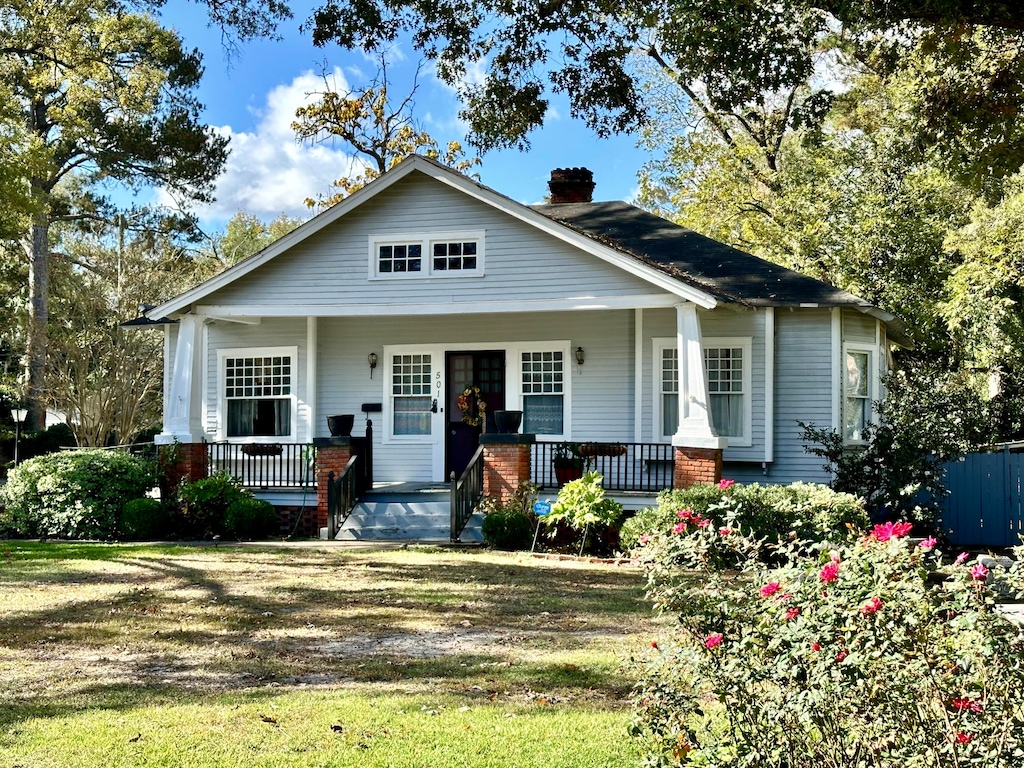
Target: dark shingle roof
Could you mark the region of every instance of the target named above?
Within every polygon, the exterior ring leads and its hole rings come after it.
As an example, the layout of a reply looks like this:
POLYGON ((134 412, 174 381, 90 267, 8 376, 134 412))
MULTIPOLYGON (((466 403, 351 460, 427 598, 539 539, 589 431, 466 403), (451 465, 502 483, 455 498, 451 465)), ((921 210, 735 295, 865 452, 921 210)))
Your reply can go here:
POLYGON ((826 283, 759 258, 699 234, 627 203, 615 201, 531 206, 534 210, 608 246, 612 247, 660 269, 682 281, 722 299, 752 306, 798 306, 802 305, 872 307, 866 301, 826 283))

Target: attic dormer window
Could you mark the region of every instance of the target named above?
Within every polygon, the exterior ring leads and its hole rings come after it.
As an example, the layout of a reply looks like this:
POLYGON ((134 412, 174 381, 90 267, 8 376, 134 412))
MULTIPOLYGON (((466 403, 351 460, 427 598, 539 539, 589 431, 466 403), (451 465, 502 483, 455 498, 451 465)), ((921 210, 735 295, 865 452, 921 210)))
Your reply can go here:
POLYGON ((428 277, 466 277, 483 275, 484 241, 484 231, 448 232, 388 236, 384 235, 370 236, 371 277, 384 279, 428 277))

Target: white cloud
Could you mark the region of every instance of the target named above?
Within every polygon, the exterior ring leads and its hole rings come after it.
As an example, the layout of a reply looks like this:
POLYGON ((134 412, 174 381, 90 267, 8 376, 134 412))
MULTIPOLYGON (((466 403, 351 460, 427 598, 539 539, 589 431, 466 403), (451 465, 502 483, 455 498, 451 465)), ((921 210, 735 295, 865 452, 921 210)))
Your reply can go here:
MULTIPOLYGON (((328 192, 333 181, 352 172, 353 166, 363 163, 329 144, 298 144, 291 126, 297 107, 315 100, 315 94, 325 90, 324 77, 307 70, 288 84, 278 85, 268 92, 264 107, 256 113, 258 121, 253 131, 236 131, 229 125, 216 128, 217 132, 230 138, 230 154, 223 172, 216 182, 216 202, 197 211, 202 220, 227 220, 241 209, 267 220, 283 213, 293 216, 308 217, 311 213, 304 203, 304 199, 328 192)), ((326 75, 331 88, 348 89, 347 81, 341 70, 337 67, 326 75)), ((170 203, 162 193, 163 202, 170 203)))

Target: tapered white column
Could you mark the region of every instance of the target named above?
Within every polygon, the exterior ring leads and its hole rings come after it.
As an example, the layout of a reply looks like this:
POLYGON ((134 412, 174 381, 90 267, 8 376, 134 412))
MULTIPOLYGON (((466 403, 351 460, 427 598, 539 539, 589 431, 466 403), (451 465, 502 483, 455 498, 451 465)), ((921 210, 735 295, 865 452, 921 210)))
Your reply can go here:
POLYGON ((202 385, 202 356, 204 317, 188 314, 180 319, 169 395, 166 400, 163 431, 154 438, 158 444, 203 442, 204 434, 200 411, 202 385))
POLYGON ((677 336, 679 391, 679 426, 673 438, 673 446, 713 449, 724 449, 727 444, 726 438, 719 437, 715 430, 709 408, 700 327, 695 304, 687 302, 676 307, 677 317, 677 336))

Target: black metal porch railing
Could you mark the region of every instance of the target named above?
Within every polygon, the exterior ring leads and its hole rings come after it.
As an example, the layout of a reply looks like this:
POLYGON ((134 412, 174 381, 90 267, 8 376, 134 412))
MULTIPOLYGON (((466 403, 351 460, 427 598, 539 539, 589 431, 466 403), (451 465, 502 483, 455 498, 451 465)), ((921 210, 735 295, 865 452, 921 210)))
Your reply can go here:
POLYGON ((456 479, 453 471, 451 481, 451 505, 450 538, 453 543, 459 541, 462 533, 483 495, 483 446, 478 446, 467 467, 460 477, 456 479))
POLYGON ((211 475, 217 472, 224 472, 238 479, 244 487, 261 489, 278 488, 312 488, 316 486, 315 463, 315 448, 311 444, 295 443, 210 443, 207 447, 207 474, 211 475))
POLYGON ((361 496, 359 484, 361 456, 357 454, 351 457, 342 472, 336 479, 333 471, 327 474, 328 540, 334 540, 349 515, 361 496))
POLYGON ((565 481, 586 471, 597 471, 604 477, 603 486, 606 490, 617 491, 656 493, 672 487, 675 450, 672 445, 648 443, 592 442, 572 443, 538 442, 532 446, 532 465, 531 480, 542 487, 559 488, 565 481), (556 446, 565 446, 565 452, 579 457, 581 466, 576 473, 555 472, 556 446))

